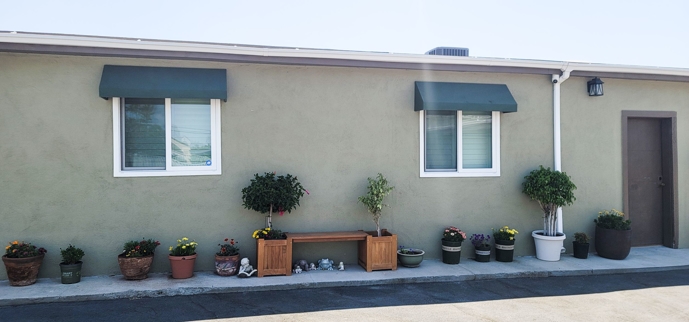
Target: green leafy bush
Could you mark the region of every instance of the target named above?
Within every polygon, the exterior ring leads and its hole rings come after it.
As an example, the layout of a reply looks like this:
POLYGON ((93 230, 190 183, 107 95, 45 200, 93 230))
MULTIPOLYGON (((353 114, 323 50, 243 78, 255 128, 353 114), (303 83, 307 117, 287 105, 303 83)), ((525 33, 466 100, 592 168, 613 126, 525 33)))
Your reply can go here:
MULTIPOLYGON (((289 213, 299 205, 299 199, 304 196, 304 192, 309 193, 299 182, 296 176, 291 176, 290 174, 277 176, 275 172, 271 173, 267 172, 262 176, 256 173, 254 179, 251 180, 250 185, 242 189, 242 194, 243 206, 247 209, 253 210, 263 214, 268 213, 272 219, 272 212, 277 212, 282 216, 285 211, 289 213)), ((272 225, 272 220, 268 220, 271 227, 272 225)))
POLYGON ((594 223, 600 228, 617 230, 631 230, 631 220, 625 220, 624 213, 621 212, 615 209, 609 210, 611 211, 606 210, 599 212, 598 217, 594 219, 594 223))
POLYGON ((575 242, 582 244, 585 244, 589 243, 589 238, 587 234, 583 232, 578 232, 574 234, 574 238, 575 242))
POLYGON ((65 250, 61 249, 62 264, 70 265, 75 264, 76 264, 81 261, 82 258, 85 254, 83 250, 74 246, 70 244, 65 250))

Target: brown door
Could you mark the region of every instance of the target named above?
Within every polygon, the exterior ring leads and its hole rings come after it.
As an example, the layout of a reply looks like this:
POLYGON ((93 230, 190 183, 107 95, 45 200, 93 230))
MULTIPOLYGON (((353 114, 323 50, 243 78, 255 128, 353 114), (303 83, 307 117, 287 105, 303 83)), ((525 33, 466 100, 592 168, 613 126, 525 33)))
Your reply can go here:
POLYGON ((628 118, 628 180, 629 208, 627 212, 632 223, 633 235, 632 246, 659 245, 663 243, 663 191, 665 184, 663 176, 663 156, 661 136, 661 118, 628 118))

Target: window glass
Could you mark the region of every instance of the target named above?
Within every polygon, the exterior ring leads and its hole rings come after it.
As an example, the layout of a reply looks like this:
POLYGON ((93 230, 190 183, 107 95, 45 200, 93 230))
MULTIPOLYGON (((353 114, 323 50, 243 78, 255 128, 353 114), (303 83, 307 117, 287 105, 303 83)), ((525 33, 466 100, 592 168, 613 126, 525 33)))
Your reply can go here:
POLYGON ((492 112, 466 111, 462 112, 462 169, 492 168, 492 112))
POLYGON ((210 100, 196 99, 172 99, 171 104, 171 152, 172 166, 205 166, 211 164, 211 109, 210 100))
POLYGON ((126 99, 124 102, 123 115, 123 168, 138 168, 161 169, 165 169, 165 156, 166 152, 165 141, 165 99, 126 99))
POLYGON ((453 170, 457 169, 457 111, 426 111, 425 130, 425 149, 425 158, 426 170, 432 171, 453 170))

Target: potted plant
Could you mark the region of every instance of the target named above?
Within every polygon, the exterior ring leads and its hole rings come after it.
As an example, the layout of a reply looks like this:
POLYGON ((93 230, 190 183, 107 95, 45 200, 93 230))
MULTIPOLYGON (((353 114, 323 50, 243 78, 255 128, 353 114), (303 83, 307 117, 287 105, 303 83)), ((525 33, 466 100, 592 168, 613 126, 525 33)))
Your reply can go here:
POLYGON ((398 260, 402 266, 409 267, 418 267, 423 260, 423 256, 425 253, 423 250, 411 248, 407 248, 403 246, 399 246, 399 248, 397 251, 397 256, 398 260))
POLYGON ((505 226, 501 228, 496 232, 493 228, 493 237, 495 245, 495 255, 496 261, 505 262, 513 262, 514 252, 515 236, 519 232, 515 229, 510 228, 507 226, 505 226))
POLYGON ((489 262, 491 253, 490 235, 478 234, 471 234, 470 240, 475 250, 475 260, 479 262, 489 262))
POLYGON ((256 173, 254 179, 250 180, 250 185, 242 189, 242 194, 243 206, 247 209, 253 210, 263 214, 268 214, 265 227, 272 228, 272 213, 277 212, 282 216, 285 211, 289 213, 299 205, 299 201, 305 192, 309 194, 307 190, 303 188, 296 177, 289 174, 277 176, 275 172, 271 173, 267 172, 262 176, 256 173))
POLYGON ((183 279, 192 277, 193 275, 195 261, 197 257, 195 250, 198 244, 193 240, 190 241, 186 236, 177 240, 177 246, 169 246, 170 253, 168 257, 171 265, 172 277, 176 279, 183 279))
POLYGON ((252 236, 257 242, 257 263, 258 277, 273 275, 287 275, 290 268, 286 263, 291 263, 291 256, 288 252, 289 248, 285 234, 280 230, 267 227, 262 229, 258 229, 253 232, 252 236))
POLYGON ((381 229, 379 223, 383 208, 389 206, 383 203, 384 197, 390 194, 394 187, 389 185, 388 180, 379 172, 375 178, 367 178, 368 182, 367 191, 365 195, 358 197, 358 201, 362 203, 371 215, 373 220, 376 225, 376 232, 371 232, 367 231, 368 235, 365 241, 359 241, 358 246, 358 261, 367 271, 389 269, 395 270, 397 266, 396 249, 397 251, 397 235, 389 232, 385 229, 381 229))
POLYGON ((36 283, 38 273, 47 249, 36 247, 30 243, 15 241, 9 243, 4 254, 2 260, 5 266, 10 286, 26 286, 36 283))
POLYGON ((605 258, 620 260, 624 259, 629 255, 631 248, 631 221, 625 218, 623 213, 615 209, 610 210, 606 210, 599 212, 597 219, 593 219, 596 225, 595 238, 595 247, 598 255, 605 258))
POLYGON ((236 241, 233 239, 224 238, 224 244, 218 244, 220 247, 220 251, 216 253, 215 258, 215 269, 217 274, 221 276, 230 276, 235 275, 238 271, 239 260, 240 260, 239 248, 236 241))
POLYGON ((80 282, 81 274, 82 263, 81 258, 85 255, 82 249, 76 247, 70 244, 65 250, 61 249, 61 253, 62 261, 59 265, 61 270, 61 284, 71 284, 80 282))
POLYGON ((588 253, 590 245, 589 242, 589 238, 587 234, 583 232, 578 232, 574 234, 573 249, 573 254, 575 258, 585 259, 588 257, 588 253))
POLYGON ((461 246, 462 242, 466 239, 466 234, 461 230, 453 226, 445 228, 443 234, 443 238, 441 239, 442 245, 442 259, 443 263, 450 264, 457 264, 460 262, 461 252, 461 246))
POLYGON ((538 202, 543 212, 543 230, 537 230, 532 232, 536 247, 536 254, 538 259, 548 261, 559 261, 563 243, 566 237, 564 233, 556 231, 557 213, 559 208, 567 205, 571 205, 576 199, 573 192, 576 188, 566 173, 545 168, 541 165, 538 169, 532 171, 524 178, 523 187, 523 192, 533 200, 538 202))
POLYGON ((146 279, 154 258, 155 248, 161 244, 157 241, 152 239, 143 239, 140 241, 129 241, 124 244, 122 253, 118 257, 118 262, 120 270, 125 279, 130 280, 137 280, 146 279))

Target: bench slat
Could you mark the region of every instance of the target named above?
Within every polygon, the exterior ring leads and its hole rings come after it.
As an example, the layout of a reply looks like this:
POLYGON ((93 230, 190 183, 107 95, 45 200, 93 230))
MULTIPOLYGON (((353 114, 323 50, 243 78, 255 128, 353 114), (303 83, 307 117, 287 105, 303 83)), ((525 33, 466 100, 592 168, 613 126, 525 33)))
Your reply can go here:
POLYGON ((368 235, 365 231, 346 231, 344 232, 324 232, 302 233, 286 233, 287 238, 292 240, 292 243, 323 242, 355 241, 365 240, 368 235))

